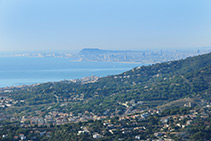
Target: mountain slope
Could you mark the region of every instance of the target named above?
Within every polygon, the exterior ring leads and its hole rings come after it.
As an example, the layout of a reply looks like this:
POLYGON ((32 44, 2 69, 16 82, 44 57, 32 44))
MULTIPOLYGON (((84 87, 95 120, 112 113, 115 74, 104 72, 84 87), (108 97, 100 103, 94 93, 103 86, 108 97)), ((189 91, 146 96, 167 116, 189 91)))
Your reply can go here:
POLYGON ((201 98, 209 98, 211 86, 211 53, 194 57, 190 57, 184 60, 174 61, 150 65, 151 66, 146 66, 138 67, 118 75, 114 75, 101 78, 95 83, 82 84, 79 82, 75 83, 68 81, 47 83, 20 89, 14 88, 12 93, 4 93, 7 95, 16 100, 25 100, 25 102, 20 105, 16 104, 18 106, 30 107, 34 105, 39 106, 40 105, 48 111, 57 109, 66 112, 72 112, 76 114, 85 112, 86 111, 101 115, 118 115, 129 113, 134 110, 142 110, 151 107, 163 104, 164 103, 186 97, 197 96, 201 98), (47 107, 52 106, 52 109, 47 107))

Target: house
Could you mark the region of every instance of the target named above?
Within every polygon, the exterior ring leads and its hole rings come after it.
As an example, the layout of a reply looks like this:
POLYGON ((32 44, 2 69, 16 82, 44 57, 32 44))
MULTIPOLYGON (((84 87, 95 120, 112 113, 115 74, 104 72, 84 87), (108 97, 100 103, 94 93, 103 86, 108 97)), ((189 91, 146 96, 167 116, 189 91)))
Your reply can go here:
POLYGON ((97 133, 94 133, 93 136, 94 139, 102 138, 103 136, 97 133))
POLYGON ((14 136, 13 139, 14 140, 18 140, 20 138, 18 136, 14 136))
POLYGON ((156 133, 153 134, 157 137, 160 137, 164 135, 164 133, 160 132, 158 132, 156 133))
POLYGON ((169 119, 169 117, 163 117, 163 119, 162 117, 160 121, 163 123, 167 123, 169 119))
POLYGON ((2 138, 6 138, 8 136, 6 135, 2 135, 2 138))
POLYGON ((142 138, 138 135, 134 137, 136 138, 134 139, 140 140, 142 138))
POLYGON ((143 118, 146 118, 150 115, 147 113, 143 113, 145 114, 141 114, 142 119, 143 118))
POLYGON ((78 131, 77 135, 86 134, 90 134, 90 132, 89 131, 85 131, 81 130, 82 131, 78 131))
POLYGON ((19 134, 20 139, 22 140, 26 140, 26 136, 23 134, 19 134))

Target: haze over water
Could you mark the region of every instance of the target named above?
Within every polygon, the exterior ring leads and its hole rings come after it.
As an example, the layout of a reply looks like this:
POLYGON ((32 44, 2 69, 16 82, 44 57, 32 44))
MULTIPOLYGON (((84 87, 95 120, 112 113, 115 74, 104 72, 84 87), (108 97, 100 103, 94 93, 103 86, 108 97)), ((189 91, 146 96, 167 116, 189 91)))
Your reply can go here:
POLYGON ((0 60, 0 87, 12 86, 25 85, 53 81, 57 81, 75 79, 79 79, 85 77, 94 75, 96 76, 100 76, 100 77, 109 75, 118 74, 131 69, 137 66, 141 66, 143 64, 133 64, 109 62, 75 62, 70 60, 72 59, 60 58, 44 58, 22 57, 1 57, 0 60))

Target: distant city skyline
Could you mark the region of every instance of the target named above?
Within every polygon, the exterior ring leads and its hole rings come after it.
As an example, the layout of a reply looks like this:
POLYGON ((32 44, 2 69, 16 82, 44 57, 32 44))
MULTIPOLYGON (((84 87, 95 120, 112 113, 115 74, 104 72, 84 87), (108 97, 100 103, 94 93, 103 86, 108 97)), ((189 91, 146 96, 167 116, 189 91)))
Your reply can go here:
POLYGON ((76 51, 85 48, 96 48, 112 50, 132 50, 155 49, 165 49, 172 48, 185 49, 205 47, 211 47, 211 8, 210 10, 211 0, 170 0, 135 0, 131 1, 121 0, 88 0, 90 1, 82 0, 75 1, 69 0, 62 0, 58 1, 54 0, 17 0, 0 0, 0 51, 38 51, 69 50, 76 51))

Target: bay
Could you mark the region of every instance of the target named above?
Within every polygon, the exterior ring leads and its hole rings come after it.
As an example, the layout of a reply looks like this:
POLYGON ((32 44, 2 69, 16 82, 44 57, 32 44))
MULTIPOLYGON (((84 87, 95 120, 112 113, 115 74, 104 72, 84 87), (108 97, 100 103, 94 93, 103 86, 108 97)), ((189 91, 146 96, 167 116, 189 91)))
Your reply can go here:
POLYGON ((142 64, 132 63, 105 62, 87 62, 83 61, 81 62, 77 61, 67 58, 50 58, 16 57, 0 57, 0 87, 12 86, 25 85, 55 81, 69 80, 74 79, 79 79, 85 77, 94 75, 100 77, 117 74, 127 71, 135 67, 143 65, 142 64))

